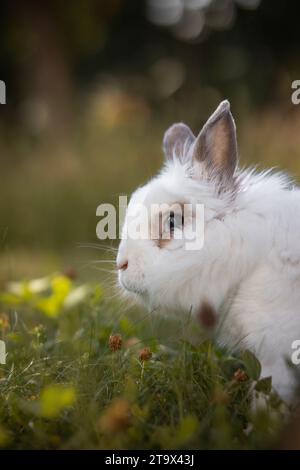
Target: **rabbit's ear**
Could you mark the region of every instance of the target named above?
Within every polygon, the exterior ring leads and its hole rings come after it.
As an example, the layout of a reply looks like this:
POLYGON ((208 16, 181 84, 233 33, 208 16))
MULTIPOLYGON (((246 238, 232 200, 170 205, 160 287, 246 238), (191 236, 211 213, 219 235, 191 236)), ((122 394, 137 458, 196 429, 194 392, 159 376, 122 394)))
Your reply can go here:
POLYGON ((163 149, 165 156, 167 160, 172 160, 175 158, 179 158, 184 161, 188 156, 191 145, 195 140, 195 137, 189 127, 182 123, 176 123, 169 128, 165 133, 163 141, 163 149))
POLYGON ((203 127, 194 144, 193 151, 193 158, 195 163, 198 162, 203 163, 205 172, 209 175, 213 174, 217 176, 223 181, 230 180, 234 173, 237 163, 237 152, 236 129, 233 117, 230 111, 230 103, 226 100, 221 102, 217 109, 211 116, 203 127))

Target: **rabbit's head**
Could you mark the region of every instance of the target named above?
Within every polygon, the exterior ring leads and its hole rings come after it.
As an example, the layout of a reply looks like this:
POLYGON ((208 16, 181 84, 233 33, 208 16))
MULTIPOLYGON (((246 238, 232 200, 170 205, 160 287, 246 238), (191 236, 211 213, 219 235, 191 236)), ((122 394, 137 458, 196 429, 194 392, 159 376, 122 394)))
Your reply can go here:
POLYGON ((165 156, 165 164, 160 174, 145 185, 134 192, 129 203, 123 229, 123 234, 117 257, 117 265, 120 285, 124 289, 142 299, 152 308, 163 307, 191 309, 208 294, 211 268, 218 256, 223 258, 228 231, 224 222, 227 213, 231 211, 237 184, 235 174, 237 163, 236 129, 228 101, 223 101, 208 120, 196 138, 191 131, 184 123, 173 124, 166 132, 163 141, 163 149, 165 156))

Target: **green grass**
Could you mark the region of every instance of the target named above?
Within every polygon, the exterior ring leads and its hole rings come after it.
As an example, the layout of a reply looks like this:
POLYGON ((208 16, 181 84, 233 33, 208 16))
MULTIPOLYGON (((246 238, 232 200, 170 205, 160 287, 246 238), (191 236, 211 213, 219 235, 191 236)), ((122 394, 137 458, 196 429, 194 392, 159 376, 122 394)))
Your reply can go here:
POLYGON ((270 381, 260 379, 260 365, 253 355, 245 352, 238 357, 215 347, 212 336, 205 335, 191 317, 168 318, 127 307, 118 300, 109 298, 107 293, 98 286, 86 285, 77 291, 77 284, 63 276, 53 275, 43 280, 43 285, 26 282, 10 285, 1 293, 1 307, 0 336, 6 343, 7 363, 0 366, 0 447, 16 449, 98 449, 107 448, 130 449, 207 448, 211 449, 228 448, 247 449, 271 447, 276 441, 282 420, 281 402, 270 390, 270 381), (254 389, 259 390, 268 401, 264 409, 254 411, 250 401, 254 389), (109 346, 110 335, 121 335, 123 344, 113 352, 109 346), (141 361, 141 348, 150 348, 152 356, 141 361))

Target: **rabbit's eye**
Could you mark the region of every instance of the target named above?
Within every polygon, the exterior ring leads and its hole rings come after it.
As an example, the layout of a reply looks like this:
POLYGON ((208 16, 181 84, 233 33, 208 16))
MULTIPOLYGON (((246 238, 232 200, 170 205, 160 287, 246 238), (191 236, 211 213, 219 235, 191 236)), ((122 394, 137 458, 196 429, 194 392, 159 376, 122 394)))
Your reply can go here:
POLYGON ((166 231, 172 233, 173 233, 176 228, 181 229, 183 228, 184 222, 184 218, 182 214, 177 214, 172 211, 171 210, 169 217, 167 218, 166 225, 166 231))

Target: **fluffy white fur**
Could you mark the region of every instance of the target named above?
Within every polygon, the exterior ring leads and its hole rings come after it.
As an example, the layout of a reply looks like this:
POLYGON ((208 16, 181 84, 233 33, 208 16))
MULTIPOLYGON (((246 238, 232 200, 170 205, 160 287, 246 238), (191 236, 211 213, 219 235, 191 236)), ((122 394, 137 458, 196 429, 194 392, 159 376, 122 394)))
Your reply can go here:
MULTIPOLYGON (((222 326, 219 333, 219 342, 233 348, 246 348, 252 350, 262 362, 262 376, 272 376, 274 387, 283 399, 291 400, 295 383, 294 374, 286 364, 286 359, 291 358, 293 341, 300 338, 300 218, 300 192, 285 175, 270 172, 241 171, 236 168, 232 177, 222 181, 212 174, 208 176, 203 167, 203 162, 192 158, 191 141, 187 145, 177 146, 160 174, 133 194, 128 209, 140 202, 148 207, 154 203, 176 203, 180 201, 204 204, 205 222, 204 248, 194 251, 185 250, 183 242, 172 240, 164 247, 159 247, 155 240, 121 240, 117 261, 119 266, 128 260, 128 268, 119 270, 119 282, 123 288, 139 296, 152 308, 163 308, 197 312, 204 301, 210 303, 220 315, 219 322, 222 326)), ((226 113, 230 113, 227 101, 226 113)), ((125 232, 128 224, 127 220, 124 227, 125 232)))

